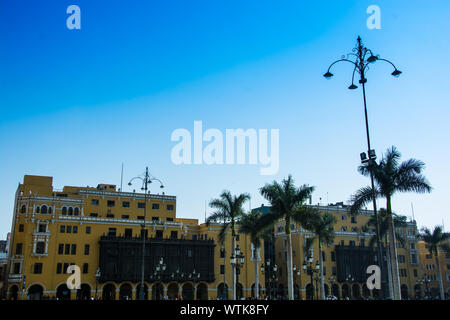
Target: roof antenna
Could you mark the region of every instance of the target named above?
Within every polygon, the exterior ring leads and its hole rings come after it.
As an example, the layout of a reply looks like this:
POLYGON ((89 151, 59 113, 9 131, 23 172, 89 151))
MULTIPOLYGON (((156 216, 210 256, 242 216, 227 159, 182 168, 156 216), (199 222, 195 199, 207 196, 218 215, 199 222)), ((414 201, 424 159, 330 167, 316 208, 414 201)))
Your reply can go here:
POLYGON ((121 178, 120 191, 123 192, 122 186, 123 184, 123 164, 122 162, 121 174, 121 178))

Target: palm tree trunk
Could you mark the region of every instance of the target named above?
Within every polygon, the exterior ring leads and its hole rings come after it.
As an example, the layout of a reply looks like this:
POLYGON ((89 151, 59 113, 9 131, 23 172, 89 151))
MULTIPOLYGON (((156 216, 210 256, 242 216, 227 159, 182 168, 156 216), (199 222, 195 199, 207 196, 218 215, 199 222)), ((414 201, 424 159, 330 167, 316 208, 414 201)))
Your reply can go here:
POLYGON ((389 297, 387 298, 393 299, 393 284, 392 280, 391 263, 390 252, 388 244, 387 235, 385 240, 386 244, 386 250, 387 268, 387 273, 388 281, 387 286, 388 284, 388 289, 389 297))
POLYGON ((236 259, 235 255, 236 253, 235 249, 235 245, 236 243, 234 230, 233 229, 232 242, 232 256, 234 257, 235 261, 235 263, 232 264, 232 300, 236 300, 236 259))
POLYGON ((387 214, 388 224, 389 244, 391 263, 392 280, 393 286, 392 284, 393 292, 393 300, 401 300, 400 284, 400 280, 398 266, 397 251, 396 246, 395 231, 392 217, 391 204, 391 200, 389 196, 387 196, 387 214))
POLYGON ((257 250, 256 246, 254 246, 254 263, 255 281, 255 297, 258 301, 259 297, 259 280, 258 267, 257 250))
POLYGON ((325 300, 324 279, 323 272, 323 259, 322 250, 322 246, 320 238, 319 239, 319 252, 320 270, 320 282, 321 300, 325 300))
POLYGON ((444 300, 445 297, 444 292, 443 284, 440 267, 437 251, 438 250, 436 247, 436 252, 435 256, 436 260, 437 270, 438 276, 437 274, 439 286, 440 292, 440 299, 443 300, 444 300))
POLYGON ((287 263, 288 289, 288 296, 289 300, 294 300, 293 287, 293 278, 292 251, 292 247, 290 229, 288 234, 286 234, 287 240, 287 263))

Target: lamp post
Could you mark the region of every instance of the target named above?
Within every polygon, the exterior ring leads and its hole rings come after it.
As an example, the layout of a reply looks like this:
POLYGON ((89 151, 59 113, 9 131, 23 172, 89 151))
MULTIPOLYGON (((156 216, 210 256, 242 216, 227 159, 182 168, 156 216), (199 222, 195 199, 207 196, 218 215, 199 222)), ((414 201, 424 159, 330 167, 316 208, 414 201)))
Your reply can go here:
MULTIPOLYGON (((300 277, 301 273, 300 269, 295 265, 293 266, 293 270, 294 284, 296 281, 296 277, 300 277)), ((299 292, 297 292, 297 297, 300 298, 299 296, 299 292)), ((294 300, 295 298, 295 291, 294 293, 294 300)))
POLYGON ((154 181, 158 181, 160 184, 160 188, 165 188, 160 180, 155 178, 151 178, 148 171, 148 166, 146 169, 144 176, 139 176, 132 178, 127 185, 131 186, 134 180, 141 180, 142 184, 141 190, 144 191, 144 218, 142 226, 141 224, 142 229, 141 233, 142 239, 142 254, 141 277, 141 286, 139 296, 139 300, 144 300, 144 291, 145 269, 145 240, 146 236, 145 232, 146 214, 147 200, 147 196, 148 184, 154 181))
MULTIPOLYGON (((273 300, 274 298, 274 285, 278 280, 277 276, 276 278, 276 273, 278 269, 277 265, 275 263, 272 267, 271 265, 271 261, 268 259, 265 264, 262 264, 260 268, 262 273, 266 273, 266 277, 268 278, 269 282, 269 299, 273 300)), ((267 287, 266 289, 266 294, 267 292, 267 287)))
POLYGON ((234 254, 231 256, 230 261, 232 265, 235 265, 236 269, 236 283, 233 283, 234 289, 233 287, 233 292, 235 292, 236 293, 236 297, 237 299, 237 295, 236 288, 238 282, 239 284, 239 280, 240 268, 243 267, 245 260, 244 255, 242 254, 238 245, 235 250, 234 254))
POLYGON ((333 291, 333 287, 336 282, 336 277, 334 276, 330 276, 328 280, 329 280, 330 286, 330 292, 329 292, 333 297, 335 296, 333 291))
MULTIPOLYGON (((303 267, 304 271, 306 271, 306 274, 310 275, 310 283, 314 288, 314 284, 313 279, 315 273, 319 274, 320 272, 320 265, 317 260, 316 263, 315 268, 313 268, 313 258, 309 257, 305 262, 304 260, 303 267)), ((314 300, 314 291, 316 290, 313 290, 311 297, 312 300, 314 300)))
POLYGON ((194 269, 192 273, 188 276, 190 280, 191 278, 194 284, 194 300, 196 299, 197 295, 197 285, 196 285, 200 280, 200 273, 196 272, 195 269, 194 269))
POLYGON ((98 295, 98 282, 101 276, 101 273, 100 268, 97 268, 95 275, 96 281, 96 286, 95 297, 96 301, 98 297, 97 293, 98 295))
POLYGON ((429 290, 428 285, 431 281, 425 274, 419 281, 418 279, 416 283, 421 284, 419 285, 425 284, 425 295, 428 297, 430 297, 430 293, 429 290))
MULTIPOLYGON (((331 79, 334 75, 329 71, 333 65, 339 62, 350 62, 353 66, 352 83, 347 89, 353 90, 358 88, 354 83, 354 78, 356 70, 359 73, 360 77, 359 83, 362 85, 366 133, 367 145, 368 150, 367 154, 364 152, 360 154, 362 164, 367 163, 369 169, 371 182, 373 209, 375 221, 376 236, 379 266, 382 274, 384 269, 382 256, 380 235, 379 230, 379 224, 376 203, 376 196, 375 192, 373 170, 376 158, 375 150, 371 149, 370 140, 368 119, 365 89, 365 84, 367 81, 365 74, 369 68, 369 64, 372 64, 378 61, 383 61, 390 64, 395 68, 391 75, 397 78, 402 72, 397 69, 393 63, 386 59, 382 59, 378 55, 374 55, 371 50, 363 46, 360 36, 357 39, 357 46, 352 50, 353 52, 332 63, 329 67, 327 71, 323 76, 327 79, 331 79)), ((386 285, 384 284, 384 290, 386 290, 386 285)), ((387 296, 385 291, 383 296, 387 296)))

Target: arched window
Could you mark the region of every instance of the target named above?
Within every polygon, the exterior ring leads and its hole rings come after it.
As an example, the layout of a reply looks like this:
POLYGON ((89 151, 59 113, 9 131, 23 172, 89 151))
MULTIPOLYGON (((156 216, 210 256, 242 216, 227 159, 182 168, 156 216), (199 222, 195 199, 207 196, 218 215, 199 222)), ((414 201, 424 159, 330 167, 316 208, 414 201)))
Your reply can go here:
POLYGON ((49 207, 48 209, 48 213, 51 214, 52 212, 52 207, 49 207))
POLYGON ((23 204, 20 210, 20 213, 26 213, 26 206, 24 205, 23 204))
POLYGON ((47 212, 47 206, 45 205, 44 204, 41 208, 41 214, 46 214, 47 212))
POLYGON ((68 209, 68 214, 69 216, 73 215, 73 209, 74 208, 70 207, 68 209))
POLYGON ((38 205, 35 210, 37 212, 35 213, 40 213, 40 208, 38 205))
POLYGON ((62 215, 67 215, 67 209, 68 208, 64 207, 62 209, 62 215))
POLYGON ((77 216, 79 215, 79 209, 80 208, 76 207, 74 209, 74 215, 77 216))

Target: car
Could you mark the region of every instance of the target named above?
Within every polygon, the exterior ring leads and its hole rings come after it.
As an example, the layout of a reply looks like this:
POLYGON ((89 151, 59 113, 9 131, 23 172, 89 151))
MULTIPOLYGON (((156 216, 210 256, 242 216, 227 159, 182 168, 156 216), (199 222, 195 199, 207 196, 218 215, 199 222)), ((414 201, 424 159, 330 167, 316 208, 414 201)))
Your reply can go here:
POLYGON ((338 298, 336 296, 332 295, 328 295, 326 298, 326 300, 338 300, 338 298))

